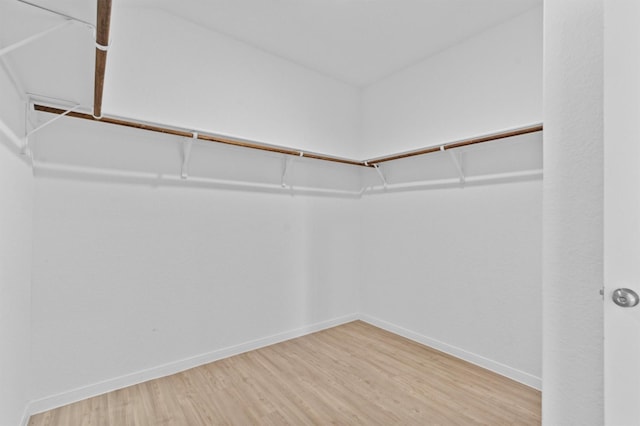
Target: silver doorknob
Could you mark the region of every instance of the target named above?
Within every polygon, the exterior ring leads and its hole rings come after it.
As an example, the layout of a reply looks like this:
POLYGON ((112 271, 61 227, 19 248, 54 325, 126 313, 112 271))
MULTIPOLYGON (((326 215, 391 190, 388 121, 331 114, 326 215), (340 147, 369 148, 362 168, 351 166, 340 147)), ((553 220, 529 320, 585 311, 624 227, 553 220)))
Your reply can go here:
POLYGON ((633 307, 637 305, 640 301, 638 294, 634 291, 630 289, 626 288, 619 288, 614 291, 612 295, 612 299, 618 306, 625 307, 633 307))

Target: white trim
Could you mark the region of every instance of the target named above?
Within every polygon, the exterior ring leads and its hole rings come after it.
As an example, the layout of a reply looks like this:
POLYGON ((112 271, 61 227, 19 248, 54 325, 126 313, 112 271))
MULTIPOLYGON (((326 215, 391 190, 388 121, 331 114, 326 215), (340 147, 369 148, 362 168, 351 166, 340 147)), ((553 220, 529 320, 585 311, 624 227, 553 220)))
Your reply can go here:
POLYGON ((356 313, 305 326, 299 328, 225 348, 140 371, 71 390, 30 402, 25 413, 27 421, 29 416, 112 391, 173 374, 215 361, 288 340, 326 329, 350 322, 359 319, 356 313))
POLYGON ((366 187, 366 194, 369 195, 383 194, 391 192, 412 191, 458 187, 462 184, 466 186, 476 186, 488 184, 511 183, 543 179, 543 169, 534 169, 514 172, 510 172, 472 176, 465 176, 464 182, 461 182, 461 177, 421 181, 393 184, 389 184, 386 186, 374 186, 366 187))
POLYGON ((19 424, 19 426, 28 426, 29 421, 31 416, 31 402, 27 403, 23 412, 22 418, 19 424))
POLYGON ((533 375, 479 355, 457 347, 406 329, 402 327, 366 314, 360 314, 360 320, 390 332, 401 336, 438 350, 496 373, 538 390, 542 390, 542 379, 533 375))

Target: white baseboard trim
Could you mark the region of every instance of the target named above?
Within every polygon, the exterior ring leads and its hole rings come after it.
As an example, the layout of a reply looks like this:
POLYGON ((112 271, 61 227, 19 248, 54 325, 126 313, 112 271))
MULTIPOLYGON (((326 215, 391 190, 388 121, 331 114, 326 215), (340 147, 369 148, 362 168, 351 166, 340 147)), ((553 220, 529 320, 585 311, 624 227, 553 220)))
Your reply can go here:
POLYGON ((207 353, 169 363, 137 372, 78 388, 30 402, 26 407, 20 426, 27 426, 30 416, 42 412, 119 389, 173 374, 215 361, 309 334, 353 321, 358 319, 380 328, 433 348, 484 368, 531 387, 540 390, 542 386, 541 378, 465 350, 431 338, 366 314, 352 314, 313 324, 207 353))
POLYGON ((317 323, 312 324, 295 329, 225 348, 140 371, 75 389, 30 402, 27 407, 22 425, 26 425, 30 416, 39 413, 119 389, 170 375, 225 358, 316 332, 350 322, 358 319, 358 314, 352 314, 317 323))
POLYGON ((25 407, 22 417, 22 418, 19 425, 22 426, 28 426, 28 423, 30 419, 31 414, 30 413, 31 404, 29 402, 25 407))
POLYGON ((542 379, 538 377, 484 357, 412 331, 386 321, 364 314, 360 314, 359 319, 372 325, 438 350, 491 371, 538 390, 542 390, 542 379))

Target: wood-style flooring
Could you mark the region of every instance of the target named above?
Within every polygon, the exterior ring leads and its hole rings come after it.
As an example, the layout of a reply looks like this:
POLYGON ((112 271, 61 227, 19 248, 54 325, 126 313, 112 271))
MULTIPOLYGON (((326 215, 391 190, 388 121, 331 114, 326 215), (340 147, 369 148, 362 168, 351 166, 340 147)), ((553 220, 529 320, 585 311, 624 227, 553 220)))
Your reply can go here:
POLYGON ((115 391, 33 416, 30 420, 29 426, 111 425, 116 426, 141 425, 323 425, 327 424, 402 425, 538 425, 541 421, 541 396, 540 392, 491 372, 360 321, 347 324, 208 364, 166 377, 115 391))

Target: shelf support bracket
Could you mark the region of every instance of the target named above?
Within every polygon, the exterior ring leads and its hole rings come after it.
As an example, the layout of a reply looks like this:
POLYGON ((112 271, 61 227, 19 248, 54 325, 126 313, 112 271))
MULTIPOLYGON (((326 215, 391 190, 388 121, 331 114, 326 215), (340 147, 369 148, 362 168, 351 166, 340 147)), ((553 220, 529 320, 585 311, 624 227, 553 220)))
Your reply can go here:
POLYGON ((193 144, 194 140, 198 139, 198 132, 193 132, 192 138, 185 140, 183 144, 183 159, 181 171, 181 179, 188 179, 188 166, 191 154, 193 144))
POLYGON ((382 182, 385 189, 387 188, 387 183, 388 185, 386 178, 383 173, 379 165, 377 164, 372 165, 378 174, 382 182))
POLYGON ((13 44, 0 49, 0 57, 1 57, 10 52, 32 42, 45 36, 52 32, 65 27, 75 22, 69 19, 53 27, 38 33, 24 39, 13 44))
MULTIPOLYGON (((460 181, 460 184, 465 184, 466 178, 461 162, 461 157, 462 153, 457 153, 452 150, 448 150, 451 160, 455 167, 458 173, 460 181)), ((445 151, 445 147, 441 145, 440 149, 443 153, 445 151)))
POLYGON ((37 127, 29 131, 28 131, 26 135, 27 139, 33 134, 39 131, 43 128, 46 127, 56 121, 81 107, 81 106, 82 105, 78 104, 59 115, 37 127))
POLYGON ((284 156, 283 161, 281 179, 281 185, 282 189, 287 187, 286 178, 288 172, 290 168, 290 163, 292 162, 293 158, 288 156, 284 156))
MULTIPOLYGON (((21 152, 23 155, 27 155, 29 150, 29 140, 30 136, 65 116, 81 107, 80 103, 76 105, 62 113, 58 115, 52 119, 29 131, 25 131, 25 138, 23 146, 21 152)), ((25 121, 25 127, 29 121, 29 114, 31 110, 32 106, 32 102, 29 96, 27 104, 26 114, 25 121)))

